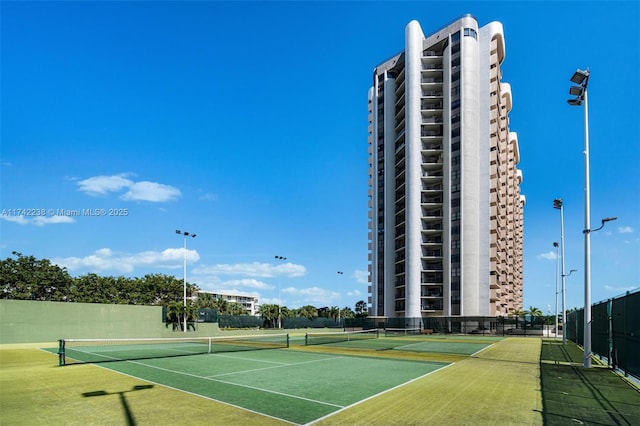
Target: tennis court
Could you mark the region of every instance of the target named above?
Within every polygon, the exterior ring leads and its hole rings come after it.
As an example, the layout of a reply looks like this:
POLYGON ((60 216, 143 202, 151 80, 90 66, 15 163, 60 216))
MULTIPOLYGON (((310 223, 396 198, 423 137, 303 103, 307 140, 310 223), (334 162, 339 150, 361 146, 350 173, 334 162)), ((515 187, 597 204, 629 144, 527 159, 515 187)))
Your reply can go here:
POLYGON ((350 333, 346 333, 351 337, 347 339, 343 338, 344 333, 308 333, 305 337, 305 345, 312 345, 319 344, 326 346, 345 348, 354 348, 369 349, 379 351, 386 351, 393 350, 397 351, 420 352, 461 355, 470 356, 501 340, 501 337, 486 337, 476 336, 472 337, 456 336, 427 336, 404 334, 397 334, 392 337, 381 337, 382 333, 375 330, 365 330, 350 333))
POLYGON ((263 341, 239 344, 235 342, 225 347, 219 342, 178 342, 173 346, 161 345, 167 353, 157 354, 148 351, 157 344, 116 341, 90 347, 90 342, 75 342, 80 346, 67 348, 67 356, 86 356, 86 362, 97 362, 102 367, 150 382, 191 393, 295 424, 305 424, 332 414, 374 396, 411 382, 448 365, 443 362, 421 361, 314 352, 278 347, 282 342, 272 335, 266 340, 270 350, 251 350, 265 349, 263 341), (135 359, 118 360, 127 356, 135 359))

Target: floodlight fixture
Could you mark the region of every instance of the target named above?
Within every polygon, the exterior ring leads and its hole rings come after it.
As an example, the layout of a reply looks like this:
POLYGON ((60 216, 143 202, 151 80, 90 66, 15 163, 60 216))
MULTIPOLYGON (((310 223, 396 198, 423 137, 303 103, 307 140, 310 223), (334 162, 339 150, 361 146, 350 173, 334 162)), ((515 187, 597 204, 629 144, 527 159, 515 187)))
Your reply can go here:
POLYGON ((581 85, 584 83, 584 87, 588 83, 588 79, 590 74, 589 70, 583 70, 577 69, 576 71, 571 78, 570 81, 576 84, 581 85))
POLYGON ((556 199, 554 199, 553 203, 553 207, 556 209, 561 209, 563 205, 563 200, 560 198, 556 199))
POLYGON ((584 92, 584 88, 581 86, 571 86, 570 90, 569 91, 570 94, 576 96, 582 96, 582 95, 584 92))

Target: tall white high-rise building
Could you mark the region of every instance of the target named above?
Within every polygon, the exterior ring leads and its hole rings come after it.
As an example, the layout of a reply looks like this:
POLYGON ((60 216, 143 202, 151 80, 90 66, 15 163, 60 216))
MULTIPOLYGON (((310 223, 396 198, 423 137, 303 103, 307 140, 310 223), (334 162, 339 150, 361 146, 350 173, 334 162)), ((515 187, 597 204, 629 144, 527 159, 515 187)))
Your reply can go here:
POLYGON ((496 21, 479 28, 475 17, 467 15, 426 37, 418 22, 413 20, 405 27, 405 49, 376 67, 373 74, 373 85, 369 91, 369 243, 370 315, 391 317, 460 316, 500 316, 522 309, 523 269, 523 212, 525 201, 519 190, 523 174, 517 168, 519 155, 517 134, 509 130, 508 114, 512 106, 511 87, 502 80, 501 65, 505 57, 505 45, 502 24, 496 21))

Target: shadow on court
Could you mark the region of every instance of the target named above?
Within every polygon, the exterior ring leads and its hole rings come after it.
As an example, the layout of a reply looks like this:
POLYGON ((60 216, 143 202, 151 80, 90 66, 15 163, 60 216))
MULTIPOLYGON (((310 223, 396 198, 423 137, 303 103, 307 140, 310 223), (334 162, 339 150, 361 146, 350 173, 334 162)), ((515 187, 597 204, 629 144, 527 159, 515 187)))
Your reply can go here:
POLYGON ((592 425, 640 425, 640 390, 632 384, 606 367, 595 365, 589 369, 582 367, 582 350, 569 340, 564 346, 561 341, 548 340, 543 342, 541 352, 540 375, 543 404, 543 419, 545 425, 585 424, 592 425))
POLYGON ((82 393, 82 397, 93 397, 113 395, 118 395, 125 415, 126 421, 127 426, 135 426, 136 422, 132 412, 127 401, 125 394, 127 393, 153 388, 155 385, 135 385, 132 389, 124 391, 116 392, 109 392, 102 390, 82 393))

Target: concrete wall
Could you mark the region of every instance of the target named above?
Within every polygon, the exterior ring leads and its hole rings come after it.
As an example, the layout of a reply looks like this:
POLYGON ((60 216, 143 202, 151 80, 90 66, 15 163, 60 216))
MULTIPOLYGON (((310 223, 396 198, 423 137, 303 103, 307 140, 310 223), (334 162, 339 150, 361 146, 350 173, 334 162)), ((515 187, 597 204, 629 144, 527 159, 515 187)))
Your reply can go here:
POLYGON ((120 305, 10 300, 0 300, 0 344, 54 342, 63 338, 126 338, 202 336, 213 336, 219 334, 218 323, 196 323, 196 331, 185 332, 173 331, 171 326, 166 328, 163 318, 161 306, 120 305))

